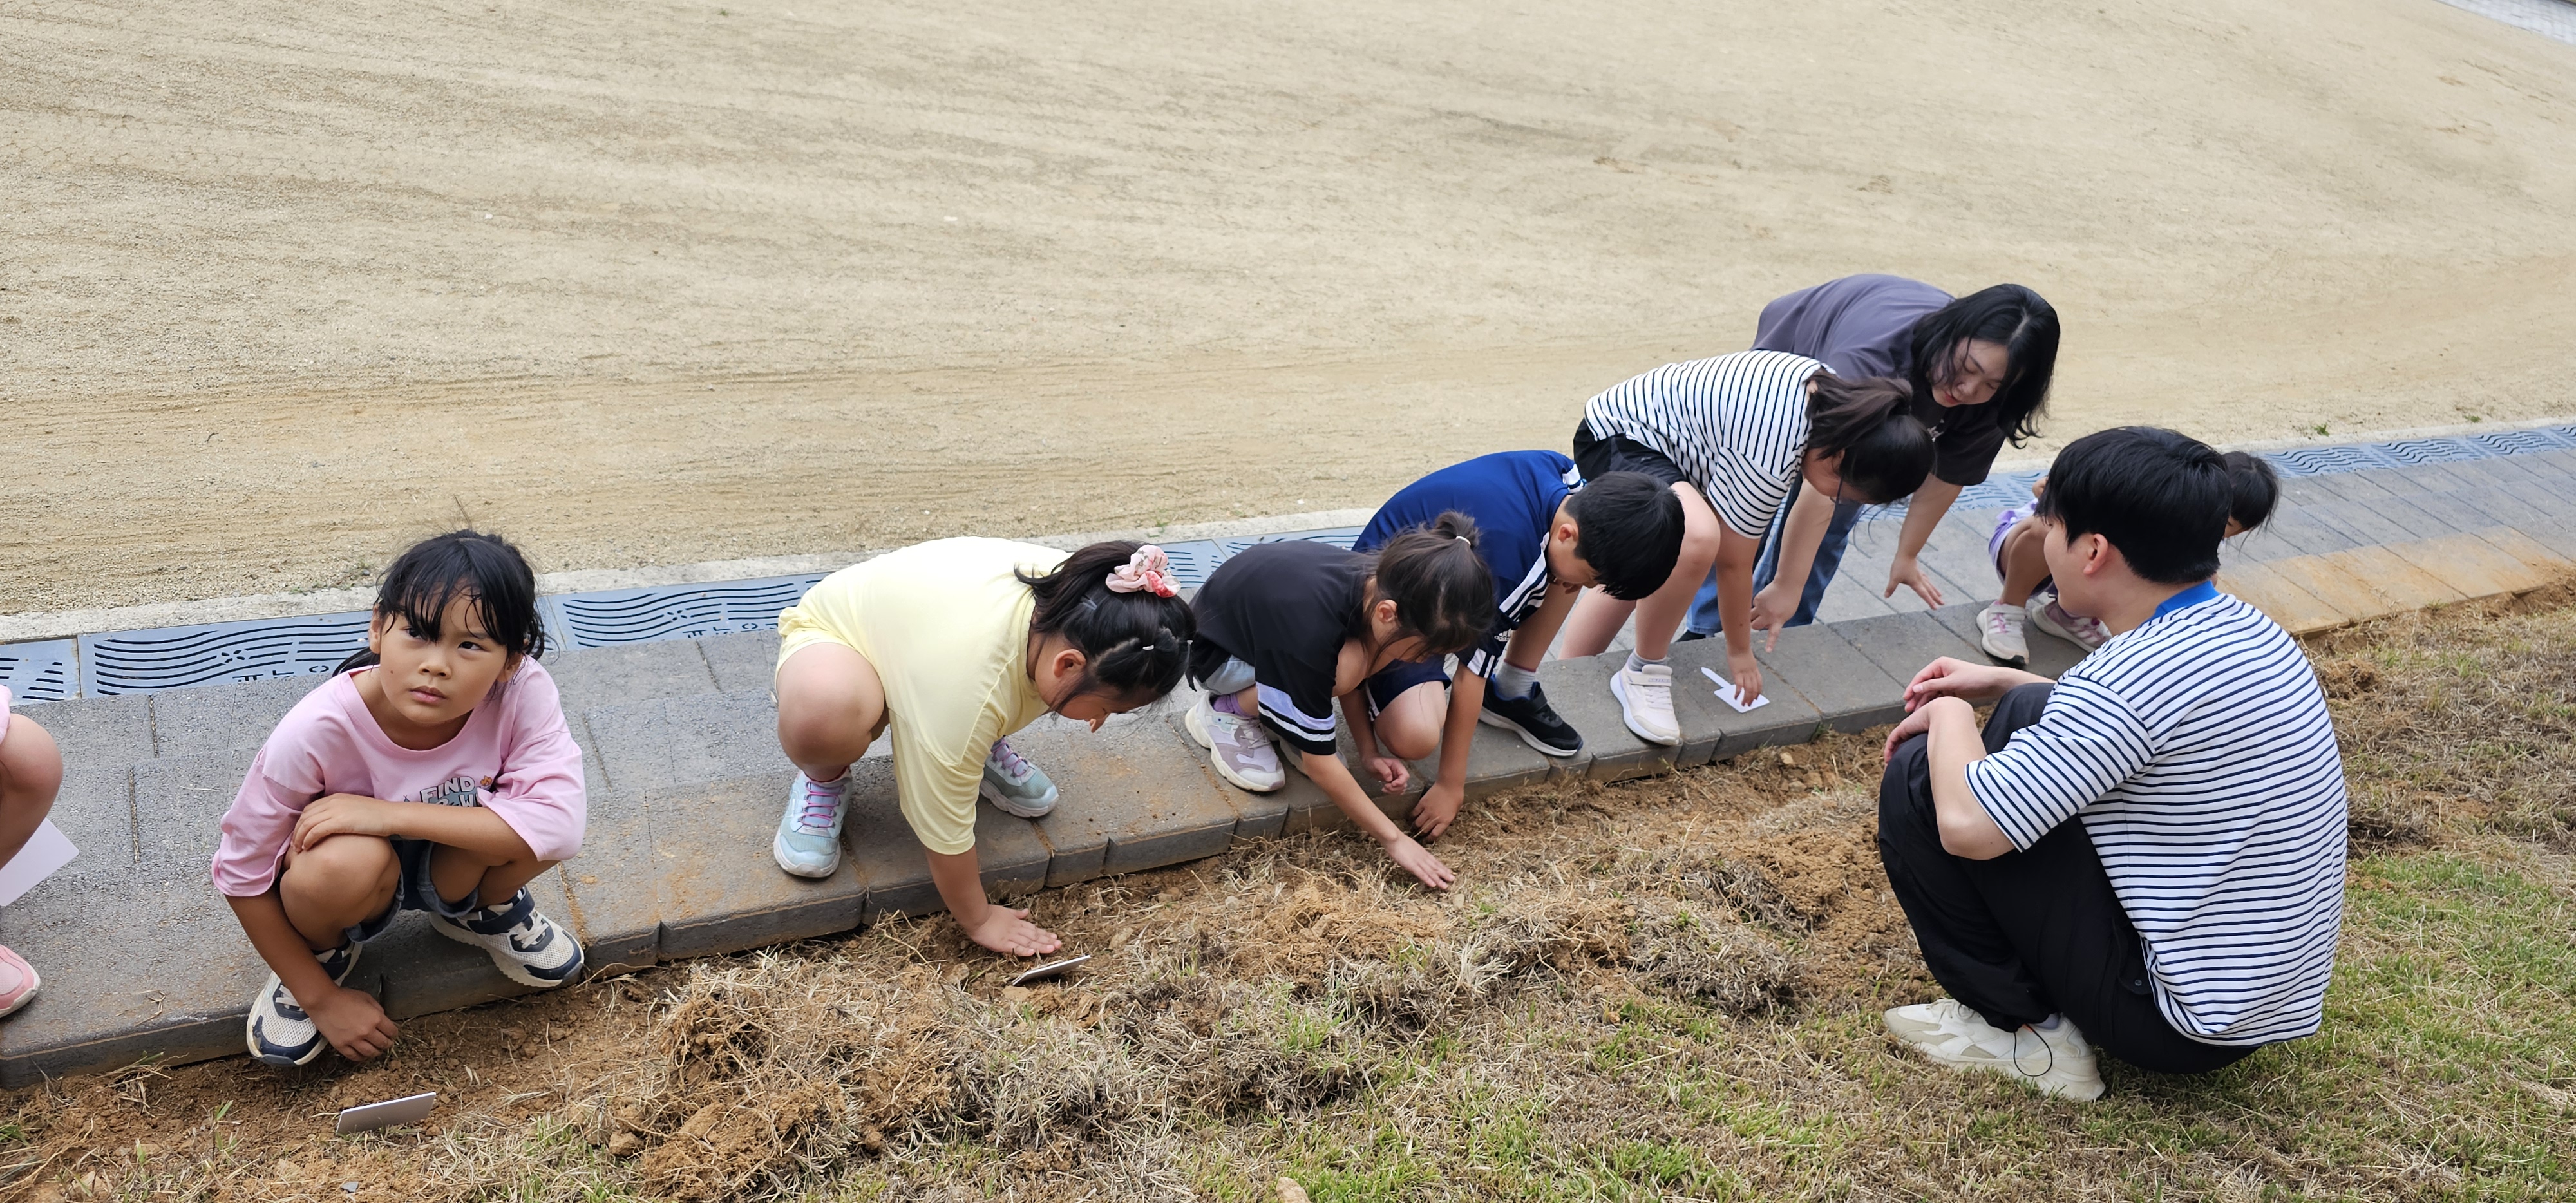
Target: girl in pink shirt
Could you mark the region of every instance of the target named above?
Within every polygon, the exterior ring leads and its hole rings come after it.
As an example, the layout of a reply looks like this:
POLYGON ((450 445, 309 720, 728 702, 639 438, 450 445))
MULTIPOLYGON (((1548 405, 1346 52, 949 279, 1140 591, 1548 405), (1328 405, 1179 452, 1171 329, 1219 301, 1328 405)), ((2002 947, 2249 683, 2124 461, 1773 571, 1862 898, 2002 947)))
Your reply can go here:
POLYGON ((367 647, 293 708, 265 743, 225 818, 211 874, 272 973, 252 1005, 245 1036, 254 1058, 283 1066, 309 1063, 326 1043, 354 1061, 387 1049, 397 1032, 372 995, 340 986, 357 961, 359 946, 387 930, 398 910, 425 910, 439 934, 484 948, 504 974, 528 986, 555 987, 578 975, 584 959, 576 938, 536 911, 525 883, 579 851, 585 820, 583 771, 552 681, 536 660, 545 645, 532 573, 517 549, 496 536, 459 530, 413 546, 388 569, 374 611, 367 647))
MULTIPOLYGON (((50 735, 32 720, 9 713, 10 691, 0 686, 0 865, 13 859, 49 814, 61 782, 64 766, 50 735)), ((0 1017, 12 1014, 32 1000, 41 983, 38 973, 14 951, 0 946, 0 1017)))

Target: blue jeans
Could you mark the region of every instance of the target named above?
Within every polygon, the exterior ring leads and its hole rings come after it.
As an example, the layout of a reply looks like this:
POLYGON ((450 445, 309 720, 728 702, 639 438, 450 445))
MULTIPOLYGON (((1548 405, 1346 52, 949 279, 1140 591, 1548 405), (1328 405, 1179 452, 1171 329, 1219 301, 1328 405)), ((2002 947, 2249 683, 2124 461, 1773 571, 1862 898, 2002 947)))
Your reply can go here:
MULTIPOLYGON (((1859 502, 1838 502, 1816 555, 1797 609, 1786 625, 1797 626, 1812 624, 1821 601, 1835 576, 1862 508, 1859 502)), ((1768 586, 1776 576, 1788 515, 1804 485, 1803 479, 1796 482, 1766 535, 1753 575, 1753 586, 1756 591, 1768 586)), ((1714 637, 1722 632, 1722 611, 1718 599, 1714 569, 1696 595, 1686 621, 1688 631, 1714 637)))

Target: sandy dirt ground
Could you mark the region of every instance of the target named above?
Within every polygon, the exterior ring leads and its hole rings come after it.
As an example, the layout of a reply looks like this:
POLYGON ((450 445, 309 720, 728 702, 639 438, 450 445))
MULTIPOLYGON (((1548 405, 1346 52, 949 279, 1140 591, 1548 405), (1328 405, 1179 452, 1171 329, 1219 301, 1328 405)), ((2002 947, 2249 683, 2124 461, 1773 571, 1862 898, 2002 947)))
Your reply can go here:
POLYGON ((944 534, 1055 532, 1371 504, 1422 470, 1490 449, 1564 445, 1585 396, 1657 362, 1743 347, 1764 300, 1853 270, 1908 272, 1961 290, 2012 278, 2051 297, 2069 332, 2047 439, 2145 419, 2232 441, 2565 414, 2576 341, 2576 50, 2430 0, 2123 0, 2040 7, 1994 0, 1500 4, 892 2, 313 5, 25 2, 0 7, 0 452, 0 613, 353 584, 411 537, 466 519, 517 535, 548 571, 876 547, 944 534))

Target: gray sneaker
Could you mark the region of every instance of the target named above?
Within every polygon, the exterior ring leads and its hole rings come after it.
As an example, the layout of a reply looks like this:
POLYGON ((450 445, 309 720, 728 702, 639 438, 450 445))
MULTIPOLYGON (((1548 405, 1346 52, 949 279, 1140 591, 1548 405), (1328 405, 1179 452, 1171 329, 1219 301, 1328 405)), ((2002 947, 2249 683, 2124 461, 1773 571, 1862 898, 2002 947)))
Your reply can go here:
POLYGON ((1249 792, 1264 793, 1284 788, 1287 779, 1274 743, 1258 721, 1215 711, 1207 694, 1200 697, 1184 722, 1191 735, 1210 752, 1210 761, 1224 779, 1249 792))
POLYGON ((1043 771, 1017 754, 1005 739, 994 742, 983 765, 979 793, 1004 813, 1027 819, 1041 818, 1051 812, 1059 797, 1059 791, 1043 771))
POLYGON ((2023 607, 1997 602, 1989 603, 1978 615, 1982 650, 1991 658, 2001 663, 2019 666, 2028 662, 2028 652, 2025 631, 2027 615, 2023 607))
POLYGON ((812 782, 800 771, 791 784, 786 806, 773 843, 773 857, 784 871, 807 878, 829 878, 837 868, 841 852, 839 840, 846 818, 849 776, 846 770, 840 780, 826 784, 812 782))

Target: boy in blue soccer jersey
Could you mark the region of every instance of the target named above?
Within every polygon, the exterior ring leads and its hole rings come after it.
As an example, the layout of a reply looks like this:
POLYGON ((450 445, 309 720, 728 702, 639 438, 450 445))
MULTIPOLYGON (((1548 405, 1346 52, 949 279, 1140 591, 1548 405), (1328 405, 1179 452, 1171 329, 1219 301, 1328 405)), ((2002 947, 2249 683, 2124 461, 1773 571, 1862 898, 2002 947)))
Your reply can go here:
POLYGON ((1952 997, 1887 1011, 1886 1026, 1899 1040, 1940 1064, 2020 1076, 2048 1093, 2089 1101, 2103 1093, 2094 1048, 2151 1072, 2202 1073, 2318 1029, 2340 924, 2347 803, 2339 753, 2321 689, 2296 640, 2261 612, 2213 587, 2236 485, 2218 452, 2172 431, 2135 426, 2087 435, 2059 453, 2037 507, 2048 567, 2066 607, 2101 621, 2109 640, 2053 683, 2025 671, 1942 658, 1907 687, 1908 717, 1889 734, 1877 840, 1886 871, 1932 972, 1952 997), (1999 700, 1981 732, 1972 704, 1999 700))
POLYGON ((1453 682, 1444 661, 1399 662, 1366 679, 1366 715, 1354 715, 1353 733, 1365 766, 1387 790, 1402 790, 1409 780, 1405 762, 1441 753, 1434 782, 1414 810, 1414 826, 1424 838, 1437 838, 1454 820, 1463 801, 1467 751, 1477 721, 1512 731, 1541 753, 1562 757, 1580 752, 1582 739, 1549 705, 1534 675, 1580 591, 1596 585, 1620 600, 1642 599, 1666 583, 1679 554, 1685 524, 1679 500, 1662 482, 1636 472, 1611 472, 1584 483, 1569 457, 1549 450, 1489 454, 1437 471, 1400 491, 1380 508, 1353 546, 1360 552, 1375 549, 1406 529, 1431 525, 1445 511, 1472 517, 1479 532, 1478 551, 1492 573, 1496 597, 1492 635, 1459 658, 1464 669, 1453 682))

